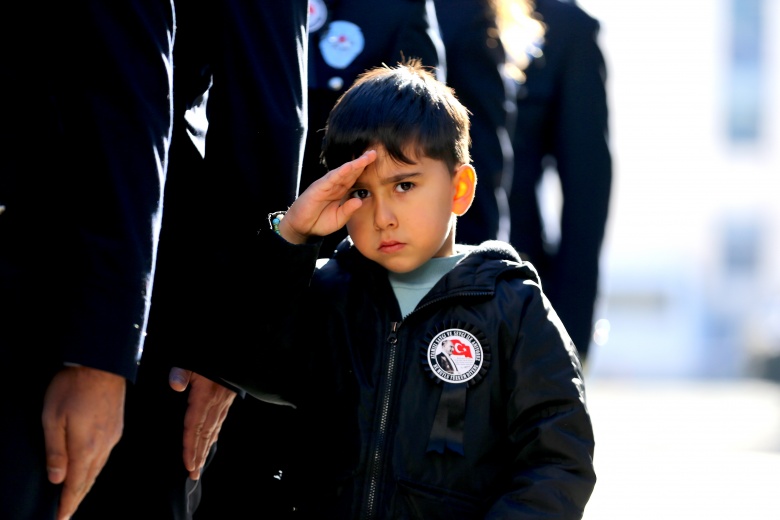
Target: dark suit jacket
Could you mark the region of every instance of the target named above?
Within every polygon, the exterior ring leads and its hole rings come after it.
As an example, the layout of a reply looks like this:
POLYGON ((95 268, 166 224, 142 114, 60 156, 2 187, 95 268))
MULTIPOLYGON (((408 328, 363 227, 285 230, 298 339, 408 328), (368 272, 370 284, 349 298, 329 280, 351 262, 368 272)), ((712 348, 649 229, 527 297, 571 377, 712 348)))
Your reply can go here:
POLYGON ((438 353, 436 357, 437 362, 440 367, 447 372, 454 374, 456 370, 453 364, 450 359, 447 355, 443 353, 438 353))
POLYGON ((591 338, 593 313, 598 284, 599 258, 607 220, 612 178, 612 164, 608 141, 608 115, 605 62, 597 41, 599 23, 574 4, 555 0, 536 0, 536 8, 547 28, 541 58, 531 61, 526 71, 526 81, 518 89, 516 130, 514 134, 515 166, 510 197, 511 223, 511 244, 537 267, 545 290, 581 354, 585 357, 591 338), (563 205, 560 227, 560 244, 553 250, 544 238, 536 189, 547 164, 552 164, 558 175, 562 187, 563 205))
POLYGON ((269 273, 257 273, 252 258, 257 230, 268 228, 267 213, 288 207, 295 198, 306 129, 304 107, 305 63, 301 54, 305 36, 307 5, 305 0, 247 2, 238 0, 177 4, 177 31, 174 52, 174 128, 148 340, 148 361, 162 355, 161 365, 180 366, 218 378, 221 365, 233 363, 243 348, 254 348, 257 339, 249 332, 255 307, 250 304, 262 293, 269 273))

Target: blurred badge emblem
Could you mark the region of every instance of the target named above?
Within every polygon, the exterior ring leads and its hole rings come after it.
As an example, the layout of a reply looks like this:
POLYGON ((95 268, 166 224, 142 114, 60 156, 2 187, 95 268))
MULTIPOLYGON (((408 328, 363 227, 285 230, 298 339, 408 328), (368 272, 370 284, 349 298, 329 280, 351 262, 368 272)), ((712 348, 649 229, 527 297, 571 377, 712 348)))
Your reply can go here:
POLYGON ((310 32, 315 32, 323 26, 327 19, 328 14, 327 7, 323 0, 309 0, 309 16, 308 23, 310 32))
POLYGON ((322 56, 326 64, 333 68, 340 69, 347 68, 361 52, 365 46, 365 41, 361 30, 358 26, 351 22, 338 20, 330 23, 327 32, 320 39, 319 46, 322 56))

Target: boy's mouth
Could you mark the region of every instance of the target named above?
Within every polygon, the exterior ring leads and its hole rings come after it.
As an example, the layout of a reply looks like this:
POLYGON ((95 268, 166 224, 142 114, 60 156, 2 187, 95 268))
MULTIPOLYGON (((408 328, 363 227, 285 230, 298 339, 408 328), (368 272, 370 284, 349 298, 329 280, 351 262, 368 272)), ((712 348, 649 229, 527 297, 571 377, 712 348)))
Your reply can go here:
POLYGON ((383 253, 393 253, 398 251, 403 248, 405 244, 401 242, 392 240, 393 241, 382 241, 379 246, 379 251, 383 253))

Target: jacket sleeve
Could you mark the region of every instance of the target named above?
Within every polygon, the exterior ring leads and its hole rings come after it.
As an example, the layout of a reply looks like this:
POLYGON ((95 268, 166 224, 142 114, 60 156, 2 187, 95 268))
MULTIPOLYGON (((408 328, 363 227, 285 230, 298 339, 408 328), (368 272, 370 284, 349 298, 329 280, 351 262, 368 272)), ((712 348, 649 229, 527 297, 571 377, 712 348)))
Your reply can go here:
POLYGON ((298 245, 291 244, 270 231, 260 231, 254 246, 252 257, 256 260, 254 276, 265 285, 263 291, 255 293, 242 304, 252 311, 246 329, 251 331, 233 345, 225 345, 222 354, 198 372, 206 375, 217 374, 230 385, 260 400, 277 404, 293 405, 291 390, 296 387, 295 373, 298 368, 289 361, 295 358, 293 345, 295 333, 313 323, 302 310, 315 268, 321 241, 298 245))
POLYGON ((75 243, 84 247, 85 257, 77 272, 84 273, 83 292, 78 292, 71 312, 75 314, 72 341, 67 343, 63 359, 119 373, 133 379, 141 352, 150 302, 154 263, 160 226, 162 192, 170 133, 170 91, 171 87, 172 15, 164 3, 138 0, 130 3, 89 2, 88 19, 94 19, 93 27, 83 33, 90 36, 89 49, 74 49, 65 61, 83 63, 96 51, 102 58, 99 65, 87 63, 63 77, 81 84, 68 88, 71 98, 85 104, 69 106, 69 124, 79 121, 69 134, 68 153, 76 156, 70 163, 91 182, 91 188, 85 186, 73 202, 81 231, 75 243), (107 357, 103 353, 116 349, 107 357))
MULTIPOLYGON (((509 490, 496 501, 486 517, 490 519, 529 519, 533 518, 580 519, 595 485, 596 478, 593 465, 594 439, 590 417, 586 406, 583 376, 576 350, 558 317, 539 288, 531 282, 526 282, 526 289, 532 288, 532 296, 519 304, 521 320, 510 368, 504 378, 508 397, 507 420, 509 427, 509 441, 513 447, 514 469, 509 490)), ((528 296, 528 290, 520 292, 528 296)))

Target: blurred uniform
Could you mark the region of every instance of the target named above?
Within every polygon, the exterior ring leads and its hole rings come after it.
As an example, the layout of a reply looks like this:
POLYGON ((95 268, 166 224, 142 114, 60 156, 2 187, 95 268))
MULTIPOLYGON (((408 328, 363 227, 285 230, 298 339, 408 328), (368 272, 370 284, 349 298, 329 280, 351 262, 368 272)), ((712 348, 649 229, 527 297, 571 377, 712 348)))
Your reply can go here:
POLYGON ((531 60, 525 71, 526 80, 518 86, 516 128, 513 135, 514 169, 510 195, 511 226, 510 243, 538 269, 545 291, 573 340, 583 361, 587 355, 592 335, 594 308, 597 296, 600 252, 607 220, 612 178, 612 163, 608 140, 608 115, 605 60, 598 44, 599 23, 575 4, 558 0, 536 0, 536 10, 546 27, 540 56, 531 60), (537 190, 546 168, 553 168, 560 180, 563 203, 560 221, 560 243, 550 243, 545 234, 537 190))
POLYGON ((437 15, 447 58, 447 84, 454 89, 457 97, 471 113, 472 162, 478 177, 475 199, 469 211, 458 219, 456 237, 457 243, 476 244, 492 239, 508 240, 509 220, 505 184, 511 174, 513 153, 508 129, 513 115, 509 110, 512 103, 513 90, 503 71, 505 54, 498 35, 495 14, 489 0, 435 0, 437 15))

